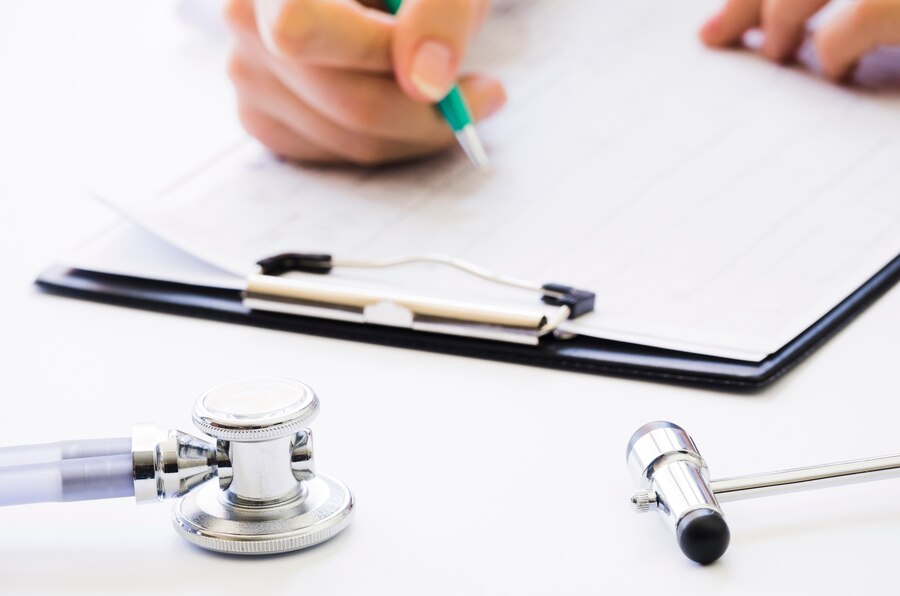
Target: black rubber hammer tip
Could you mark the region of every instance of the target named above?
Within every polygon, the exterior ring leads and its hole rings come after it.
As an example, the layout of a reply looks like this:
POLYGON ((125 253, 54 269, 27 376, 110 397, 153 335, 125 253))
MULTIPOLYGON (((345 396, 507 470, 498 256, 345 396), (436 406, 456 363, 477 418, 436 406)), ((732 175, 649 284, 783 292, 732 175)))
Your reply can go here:
POLYGON ((679 521, 676 530, 676 537, 682 552, 690 559, 698 563, 705 565, 712 563, 720 558, 726 551, 730 541, 730 530, 722 514, 712 509, 699 509, 690 512, 679 521))

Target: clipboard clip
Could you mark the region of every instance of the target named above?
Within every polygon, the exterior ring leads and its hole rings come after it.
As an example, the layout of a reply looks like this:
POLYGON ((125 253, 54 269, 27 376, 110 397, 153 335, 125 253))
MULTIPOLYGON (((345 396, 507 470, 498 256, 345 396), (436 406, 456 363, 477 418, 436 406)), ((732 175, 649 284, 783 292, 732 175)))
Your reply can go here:
POLYGON ((377 260, 336 259, 327 254, 284 253, 258 261, 258 270, 249 277, 242 303, 250 309, 360 323, 406 328, 414 330, 529 345, 537 345, 542 337, 554 333, 565 320, 578 317, 594 310, 595 293, 556 283, 539 284, 495 274, 465 261, 437 254, 424 254, 377 260), (285 277, 286 273, 299 272, 326 275, 336 268, 387 268, 411 263, 429 263, 445 265, 494 283, 539 293, 542 304, 556 307, 552 313, 537 305, 534 309, 507 307, 367 288, 355 288, 307 278, 285 277))

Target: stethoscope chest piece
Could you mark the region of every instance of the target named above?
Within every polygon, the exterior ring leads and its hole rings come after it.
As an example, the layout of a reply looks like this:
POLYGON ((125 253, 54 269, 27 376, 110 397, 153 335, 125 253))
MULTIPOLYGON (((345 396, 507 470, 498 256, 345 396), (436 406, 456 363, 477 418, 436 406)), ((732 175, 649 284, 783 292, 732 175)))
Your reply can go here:
POLYGON ((173 522, 176 529, 184 538, 205 549, 233 554, 274 554, 301 549, 321 543, 335 536, 349 524, 354 506, 354 499, 348 487, 338 480, 314 472, 311 432, 306 427, 318 413, 319 401, 310 387, 297 381, 277 378, 240 379, 215 387, 200 396, 195 406, 193 420, 199 429, 216 439, 218 478, 181 498, 174 509, 173 522))

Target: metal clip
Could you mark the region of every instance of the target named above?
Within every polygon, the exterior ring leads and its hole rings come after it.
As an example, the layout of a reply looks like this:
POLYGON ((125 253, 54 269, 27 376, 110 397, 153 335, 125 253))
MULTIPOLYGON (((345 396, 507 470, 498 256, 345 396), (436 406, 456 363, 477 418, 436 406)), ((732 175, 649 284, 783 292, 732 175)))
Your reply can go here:
POLYGON ((414 330, 529 345, 537 345, 542 337, 555 331, 565 320, 593 310, 594 293, 556 284, 539 285, 511 278, 501 277, 462 261, 438 255, 423 255, 380 261, 336 261, 329 255, 310 255, 289 253, 261 260, 257 273, 249 277, 243 301, 244 305, 252 309, 352 322, 406 328, 414 330), (285 273, 296 271, 326 274, 336 267, 391 267, 413 262, 428 262, 448 265, 491 282, 539 292, 543 303, 557 308, 551 313, 537 305, 534 309, 511 308, 404 293, 363 288, 354 288, 307 279, 280 277, 285 273))

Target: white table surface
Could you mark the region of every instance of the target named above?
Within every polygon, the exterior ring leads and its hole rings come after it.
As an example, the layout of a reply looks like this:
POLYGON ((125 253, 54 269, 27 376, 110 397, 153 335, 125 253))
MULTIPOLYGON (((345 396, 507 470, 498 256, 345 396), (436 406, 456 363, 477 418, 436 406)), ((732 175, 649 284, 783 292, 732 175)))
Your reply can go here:
MULTIPOLYGON (((900 452, 898 357, 900 353, 900 290, 894 289, 792 373, 761 394, 739 395, 547 370, 326 339, 164 315, 48 296, 36 291, 31 282, 43 266, 114 218, 83 189, 80 167, 92 149, 91 97, 102 103, 88 57, 109 42, 112 2, 19 2, 0 3, 0 357, 3 375, 0 445, 129 434, 132 422, 152 422, 191 431, 190 412, 194 398, 209 385, 247 375, 287 375, 306 381, 319 392, 324 407, 315 425, 318 469, 345 480, 359 500, 355 520, 342 536, 300 554, 244 559, 206 553, 181 540, 170 528, 168 503, 137 507, 131 499, 0 508, 0 593, 386 594, 779 593, 831 593, 898 592, 896 562, 900 547, 900 482, 891 481, 725 505, 733 542, 722 561, 704 569, 682 558, 671 534, 656 516, 635 516, 629 508, 630 481, 622 457, 629 436, 640 424, 659 418, 678 422, 694 435, 715 477, 900 452)), ((103 126, 118 131, 151 112, 150 101, 123 109, 103 126)), ((130 21, 136 39, 153 46, 155 32, 142 24, 150 9, 135 2, 123 3, 141 17, 130 21)))

